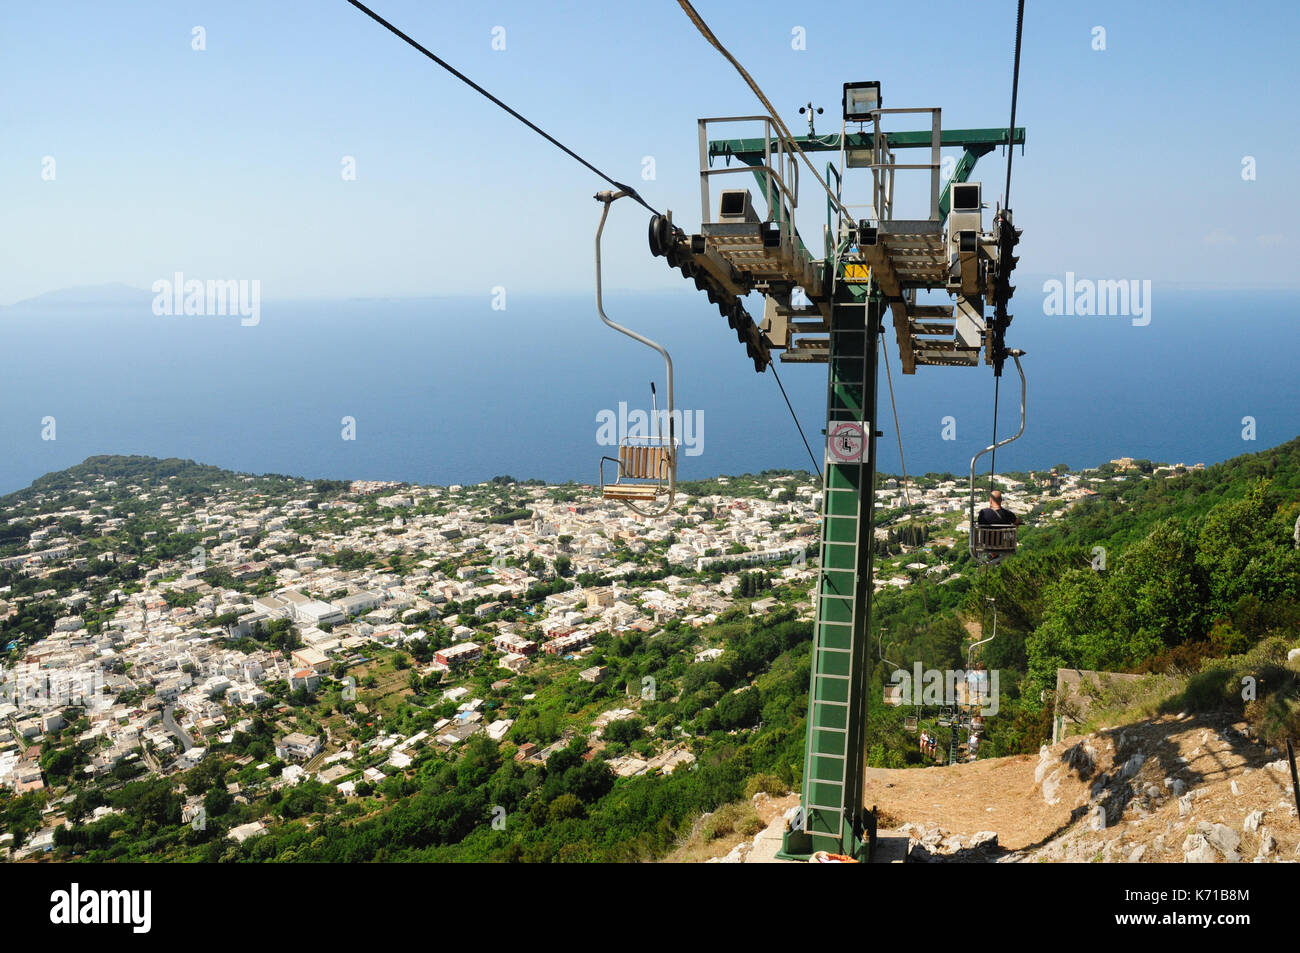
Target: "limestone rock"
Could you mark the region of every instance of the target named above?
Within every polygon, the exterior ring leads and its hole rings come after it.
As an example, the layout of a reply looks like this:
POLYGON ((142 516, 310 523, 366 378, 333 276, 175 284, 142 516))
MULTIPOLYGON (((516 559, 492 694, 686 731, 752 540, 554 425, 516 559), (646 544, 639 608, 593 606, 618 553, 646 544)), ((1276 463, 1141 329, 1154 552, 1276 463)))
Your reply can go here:
POLYGON ((1054 805, 1060 802, 1058 794, 1060 787, 1063 768, 1059 766, 1051 774, 1043 778, 1040 788, 1043 799, 1049 805, 1054 805))
POLYGON ((940 846, 940 850, 946 854, 951 854, 959 852, 963 849, 963 843, 961 838, 956 835, 951 835, 943 840, 940 846))
POLYGON ((744 841, 735 846, 725 856, 718 860, 719 863, 743 863, 752 848, 752 843, 748 841, 744 841))
POLYGON ((1185 839, 1183 846, 1185 863, 1215 863, 1219 855, 1208 843, 1202 834, 1194 834, 1185 839))
POLYGON ((1204 835, 1206 842, 1217 851, 1229 862, 1237 862, 1241 859, 1237 851, 1241 841, 1241 837, 1236 831, 1224 824, 1216 823, 1210 832, 1204 835))
POLYGON ((1035 769, 1035 784, 1041 784, 1044 778, 1051 769, 1052 765, 1051 753, 1047 746, 1040 747, 1040 760, 1035 769))
POLYGON ((1146 761, 1146 757, 1143 753, 1139 752, 1129 758, 1124 764, 1121 770, 1120 775, 1121 780, 1136 776, 1146 761))

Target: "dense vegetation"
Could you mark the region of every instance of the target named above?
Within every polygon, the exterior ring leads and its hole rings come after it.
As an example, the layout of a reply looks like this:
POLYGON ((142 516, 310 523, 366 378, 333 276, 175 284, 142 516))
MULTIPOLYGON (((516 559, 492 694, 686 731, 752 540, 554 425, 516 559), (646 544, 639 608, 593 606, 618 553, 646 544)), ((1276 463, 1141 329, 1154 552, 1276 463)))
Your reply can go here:
MULTIPOLYGON (((918 659, 935 668, 963 668, 966 663, 958 615, 990 626, 993 613, 985 598, 997 600, 997 638, 981 650, 989 667, 1001 670, 1002 708, 989 725, 987 755, 1031 750, 1050 730, 1051 695, 1060 666, 1124 672, 1196 673, 1276 638, 1294 645, 1300 632, 1300 553, 1292 539, 1300 505, 1300 438, 1271 450, 1176 476, 1091 481, 1097 494, 1074 507, 1063 521, 1023 533, 1020 554, 993 569, 971 574, 960 601, 953 587, 925 585, 877 599, 877 618, 888 628, 889 659, 918 659)), ((1278 704, 1286 704, 1284 686, 1277 682, 1278 704)))
MULTIPOLYGON (((253 766, 270 754, 274 731, 262 719, 183 777, 187 793, 202 795, 208 822, 202 831, 183 824, 175 779, 142 779, 129 764, 107 784, 73 788, 75 798, 56 841, 61 855, 96 860, 157 859, 214 861, 541 860, 640 860, 665 854, 699 814, 762 789, 777 791, 801 786, 811 627, 794 616, 804 596, 763 571, 745 571, 736 594, 743 602, 713 625, 697 630, 673 621, 649 635, 602 636, 585 665, 605 666, 606 677, 593 685, 576 679, 577 666, 531 672, 494 691, 500 673, 486 660, 470 674, 469 688, 487 699, 487 714, 516 719, 503 745, 477 735, 452 754, 423 749, 411 770, 348 797, 312 780, 242 804, 225 790, 232 781, 248 788, 274 776, 284 765, 253 766), (617 779, 606 760, 624 754, 646 756, 671 744, 691 750, 697 760, 672 772, 617 779), (621 704, 636 708, 636 716, 607 725, 595 756, 587 748, 591 717, 621 704), (523 742, 558 746, 545 764, 516 761, 513 754, 523 742), (261 819, 269 832, 239 845, 225 836, 232 827, 261 819), (777 597, 777 609, 749 617, 745 600, 777 597), (700 645, 722 648, 717 659, 694 661, 700 645), (118 811, 92 821, 98 806, 118 811)), ((1057 667, 1192 674, 1182 705, 1242 710, 1272 738, 1300 730, 1300 685, 1283 663, 1300 627, 1300 554, 1291 537, 1300 506, 1300 439, 1266 452, 1174 476, 1100 474, 1091 484, 1098 494, 1072 508, 1063 520, 1024 533, 1021 553, 995 569, 978 571, 959 549, 949 555, 955 579, 923 578, 903 590, 885 589, 875 597, 872 652, 905 667, 965 668, 973 621, 992 627, 989 597, 997 603, 997 637, 982 649, 982 658, 1001 673, 1001 710, 988 724, 984 756, 1034 750, 1050 733, 1052 695, 1057 667), (1241 699, 1238 687, 1245 674, 1268 686, 1256 700, 1241 699)), ((907 711, 878 704, 891 667, 873 667, 868 762, 900 768, 923 760, 902 723, 907 711)), ((390 662, 412 692, 385 716, 384 730, 411 733, 454 711, 433 684, 421 684, 402 658, 390 662)), ((39 827, 45 794, 5 801, 0 824, 21 838, 39 827)), ((769 497, 772 486, 755 477, 693 484, 695 492, 769 497)), ((335 694, 293 702, 321 724, 350 705, 335 694)), ((884 548, 928 546, 927 534, 901 515, 884 548)), ((508 497, 483 498, 489 518, 514 519, 530 512, 508 497)), ((561 566, 530 598, 535 600, 569 585, 561 566)), ((32 613, 6 631, 36 632, 53 620, 32 613)), ((46 771, 74 778, 76 764, 52 761, 46 771)), ((364 554, 340 551, 337 565, 364 565, 364 554)), ((67 481, 53 474, 44 489, 57 493, 67 481)), ((667 566, 649 565, 640 578, 663 576, 667 566)), ((493 487, 507 492, 515 481, 503 476, 493 487)))

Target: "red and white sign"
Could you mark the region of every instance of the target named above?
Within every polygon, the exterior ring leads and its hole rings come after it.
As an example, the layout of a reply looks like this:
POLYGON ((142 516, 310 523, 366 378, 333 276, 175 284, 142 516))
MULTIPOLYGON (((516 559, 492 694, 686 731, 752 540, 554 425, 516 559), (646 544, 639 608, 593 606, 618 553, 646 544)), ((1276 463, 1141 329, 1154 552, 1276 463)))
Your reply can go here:
POLYGON ((827 458, 830 463, 843 464, 864 462, 866 454, 866 426, 865 422, 845 421, 832 424, 828 432, 827 445, 827 458))

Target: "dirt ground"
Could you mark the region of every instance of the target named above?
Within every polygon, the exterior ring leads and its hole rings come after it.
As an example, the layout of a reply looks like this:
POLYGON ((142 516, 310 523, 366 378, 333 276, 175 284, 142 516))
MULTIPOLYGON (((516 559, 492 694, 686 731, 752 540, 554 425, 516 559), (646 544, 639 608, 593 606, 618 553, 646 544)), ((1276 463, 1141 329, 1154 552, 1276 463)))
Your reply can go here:
POLYGON ((1022 849, 1049 837, 1070 822, 1073 803, 1048 804, 1040 797, 1008 796, 1010 792, 1029 791, 1034 785, 1034 774, 1040 758, 1033 756, 1015 756, 952 766, 897 770, 867 768, 865 804, 880 808, 879 829, 897 828, 906 823, 943 827, 946 831, 972 834, 990 829, 999 833, 1000 843, 1012 849, 1022 849))
MULTIPOLYGON (((1066 740, 1031 754, 942 767, 867 771, 865 804, 877 806, 880 831, 903 830, 912 838, 912 860, 942 862, 1268 862, 1300 860, 1300 828, 1285 754, 1262 744, 1248 735, 1245 724, 1225 716, 1169 715, 1066 740)), ((738 834, 708 843, 694 842, 674 859, 743 861, 752 846, 738 834)), ((758 794, 752 807, 766 825, 774 822, 798 800, 794 794, 777 799, 758 794)))
POLYGON ((1300 833, 1286 756, 1247 737, 1244 724, 1224 717, 1179 715, 1162 717, 1067 740, 1041 750, 1039 756, 1014 756, 946 767, 904 770, 869 769, 865 802, 879 806, 881 829, 912 825, 913 837, 940 834, 965 840, 985 830, 997 833, 997 848, 966 858, 954 839, 946 852, 954 859, 1016 861, 1107 861, 1160 862, 1299 859, 1300 833), (1237 842, 1235 850, 1198 853, 1199 840, 1218 824, 1230 829, 1215 836, 1218 842, 1237 842))

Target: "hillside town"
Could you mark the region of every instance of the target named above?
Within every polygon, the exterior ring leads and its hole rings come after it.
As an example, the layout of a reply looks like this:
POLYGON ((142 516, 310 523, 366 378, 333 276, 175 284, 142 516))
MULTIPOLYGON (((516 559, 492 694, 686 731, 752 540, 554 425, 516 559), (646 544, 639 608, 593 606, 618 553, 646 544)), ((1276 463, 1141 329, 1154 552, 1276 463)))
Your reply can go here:
MULTIPOLYGON (((420 757, 446 757, 480 733, 511 749, 515 759, 542 762, 573 738, 572 725, 555 738, 529 737, 516 726, 537 696, 520 677, 598 686, 606 678, 605 649, 632 634, 648 640, 667 627, 703 630, 730 613, 761 614, 783 609, 810 620, 822 491, 804 473, 716 479, 681 498, 674 519, 646 521, 583 486, 514 482, 438 487, 367 481, 333 484, 226 474, 206 486, 180 477, 112 479, 87 465, 54 488, 35 487, 0 501, 0 525, 12 529, 0 551, 0 638, 6 651, 0 723, 0 798, 46 791, 45 821, 22 845, 0 843, 15 858, 48 849, 71 794, 62 794, 70 779, 112 785, 130 777, 178 775, 200 765, 212 750, 239 750, 249 773, 227 791, 238 802, 311 779, 349 797, 408 771, 420 757), (382 721, 403 700, 428 713, 419 732, 389 733, 382 721), (327 696, 338 700, 337 717, 303 717, 303 706, 327 696), (263 746, 246 743, 259 732, 270 733, 263 746)), ((957 479, 883 480, 876 494, 877 589, 956 578, 952 564, 963 549, 969 487, 957 479), (914 540, 898 533, 902 522, 922 528, 914 540)), ((1033 524, 1058 519, 1072 503, 1094 493, 1087 478, 1123 480, 1133 461, 1114 461, 1114 476, 1054 472, 998 477, 1011 507, 1033 524)), ((603 755, 618 776, 672 771, 694 760, 687 732, 632 747, 613 745, 603 755)), ((584 728, 597 755, 609 724, 634 716, 646 695, 631 683, 610 693, 584 728)), ((694 646, 694 663, 715 660, 723 649, 704 640, 694 646)), ((228 831, 238 843, 264 830, 257 821, 228 831)), ((184 820, 201 819, 203 802, 191 795, 184 820)))

